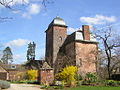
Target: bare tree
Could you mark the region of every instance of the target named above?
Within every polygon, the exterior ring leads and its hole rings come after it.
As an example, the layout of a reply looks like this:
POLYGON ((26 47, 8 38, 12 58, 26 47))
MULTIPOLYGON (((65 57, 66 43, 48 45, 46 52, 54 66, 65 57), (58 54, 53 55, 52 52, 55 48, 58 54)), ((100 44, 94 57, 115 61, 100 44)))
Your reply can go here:
POLYGON ((15 0, 0 0, 0 4, 5 7, 11 9, 10 4, 15 0))
MULTIPOLYGON (((5 8, 10 10, 13 11, 20 11, 20 9, 12 8, 17 5, 18 5, 17 2, 17 0, 0 0, 0 6, 5 7, 5 8)), ((45 7, 48 5, 46 4, 50 4, 54 2, 54 0, 34 0, 32 1, 40 3, 45 7)), ((10 17, 1 17, 0 15, 0 22, 4 22, 5 21, 13 19, 10 17)), ((28 6, 32 3, 29 2, 29 3, 24 0, 20 0, 21 2, 21 6, 28 6)), ((29 0, 31 1, 33 0, 29 0)))
POLYGON ((117 48, 115 51, 113 56, 112 57, 113 63, 112 61, 111 70, 114 75, 115 74, 119 73, 120 71, 120 48, 117 48))
MULTIPOLYGON (((4 6, 4 7, 9 9, 14 10, 11 6, 16 3, 16 0, 0 0, 0 5, 4 6)), ((46 4, 47 4, 53 3, 53 0, 37 0, 37 2, 41 2, 46 8, 46 4)), ((26 4, 27 2, 25 0, 21 0, 22 4, 26 4)))
POLYGON ((98 40, 101 40, 102 44, 102 46, 100 47, 105 48, 103 50, 105 54, 106 58, 104 59, 107 60, 106 65, 107 65, 108 77, 110 80, 112 72, 111 66, 113 61, 113 58, 112 58, 114 54, 115 49, 119 47, 120 47, 120 42, 119 38, 116 38, 115 34, 113 37, 112 34, 112 30, 113 30, 111 26, 108 26, 105 30, 104 28, 101 34, 99 30, 98 30, 96 34, 96 38, 97 36, 98 40))

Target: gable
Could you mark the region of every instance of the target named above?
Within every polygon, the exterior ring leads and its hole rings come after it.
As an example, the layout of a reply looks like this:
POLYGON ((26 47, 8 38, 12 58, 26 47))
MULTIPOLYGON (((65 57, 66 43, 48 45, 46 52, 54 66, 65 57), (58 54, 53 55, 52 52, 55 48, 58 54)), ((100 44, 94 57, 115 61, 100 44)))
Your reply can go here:
POLYGON ((5 69, 0 66, 0 72, 7 72, 5 69))

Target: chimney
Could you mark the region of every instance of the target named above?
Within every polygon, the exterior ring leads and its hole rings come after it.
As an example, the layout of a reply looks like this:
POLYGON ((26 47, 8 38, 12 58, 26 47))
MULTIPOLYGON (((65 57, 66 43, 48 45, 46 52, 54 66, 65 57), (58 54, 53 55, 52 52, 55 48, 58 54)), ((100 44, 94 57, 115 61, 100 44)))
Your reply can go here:
POLYGON ((84 40, 90 40, 90 35, 89 26, 87 25, 83 25, 82 28, 83 32, 83 36, 84 40))

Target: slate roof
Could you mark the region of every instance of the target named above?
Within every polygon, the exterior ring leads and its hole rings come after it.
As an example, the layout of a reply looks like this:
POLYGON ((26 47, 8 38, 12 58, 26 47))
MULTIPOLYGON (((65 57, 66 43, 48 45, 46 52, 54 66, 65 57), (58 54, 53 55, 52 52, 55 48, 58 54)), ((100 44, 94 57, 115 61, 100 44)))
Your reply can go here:
POLYGON ((7 72, 1 65, 0 67, 0 72, 7 72))
POLYGON ((0 66, 6 70, 6 71, 11 70, 17 70, 22 71, 26 69, 22 66, 24 65, 18 64, 2 64, 1 62, 0 66))
POLYGON ((43 69, 51 69, 50 64, 49 66, 47 62, 44 62, 42 66, 43 69))
POLYGON ((23 65, 27 68, 25 69, 38 69, 42 68, 42 66, 45 61, 46 60, 29 60, 31 61, 27 61, 25 65, 23 65))

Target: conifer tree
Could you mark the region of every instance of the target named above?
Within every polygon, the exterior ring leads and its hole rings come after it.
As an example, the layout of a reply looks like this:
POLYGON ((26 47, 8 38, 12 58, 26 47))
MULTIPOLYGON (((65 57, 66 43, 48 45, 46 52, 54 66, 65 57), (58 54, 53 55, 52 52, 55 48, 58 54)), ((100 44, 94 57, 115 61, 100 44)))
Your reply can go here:
POLYGON ((13 61, 13 55, 10 47, 6 47, 3 51, 3 55, 1 59, 2 63, 7 64, 14 62, 13 61))

